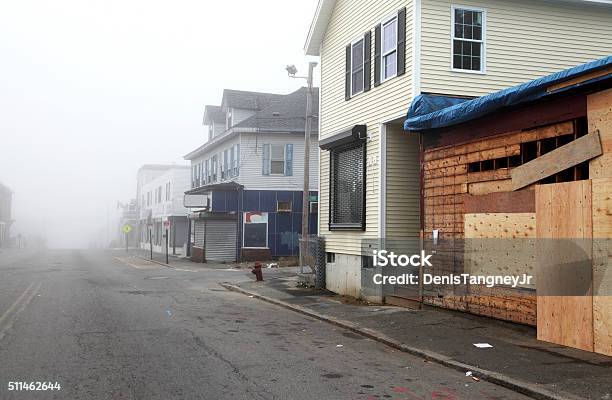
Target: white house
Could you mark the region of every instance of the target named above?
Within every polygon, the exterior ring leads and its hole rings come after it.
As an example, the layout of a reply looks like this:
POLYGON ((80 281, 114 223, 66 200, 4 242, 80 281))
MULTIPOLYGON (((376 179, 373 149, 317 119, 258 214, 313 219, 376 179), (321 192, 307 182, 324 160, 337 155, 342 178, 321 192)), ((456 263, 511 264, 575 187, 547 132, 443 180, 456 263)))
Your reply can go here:
POLYGON ((145 165, 139 169, 137 176, 137 191, 139 207, 139 233, 140 247, 149 250, 151 243, 155 252, 165 252, 165 235, 168 234, 168 246, 172 254, 181 254, 187 242, 188 232, 188 222, 187 218, 188 210, 183 205, 184 192, 190 188, 190 167, 178 165, 145 165))
MULTIPOLYGON (((364 244, 379 239, 418 240, 419 236, 431 237, 431 230, 424 226, 424 214, 421 191, 420 134, 403 132, 403 122, 413 100, 419 99, 426 104, 447 104, 490 93, 612 54, 612 5, 608 2, 593 0, 460 0, 404 0, 382 1, 347 0, 320 0, 305 45, 305 54, 320 57, 321 71, 320 122, 320 234, 325 237, 328 254, 327 288, 339 293, 381 301, 380 296, 363 293, 364 283, 371 280, 371 253, 364 244)), ((440 231, 444 238, 454 234, 452 230, 440 231)))
MULTIPOLYGON (((282 257, 295 257, 298 253, 298 236, 301 231, 302 197, 303 184, 306 88, 285 95, 224 89, 221 106, 205 106, 204 124, 208 127, 208 141, 185 156, 192 166, 191 188, 186 195, 207 196, 199 208, 202 212, 193 212, 192 260, 197 261, 214 260, 218 261, 259 260, 282 257)), ((313 128, 310 152, 310 181, 309 202, 310 214, 309 231, 315 234, 317 221, 318 157, 317 130, 313 128)), ((317 109, 318 91, 314 88, 313 101, 317 109)))

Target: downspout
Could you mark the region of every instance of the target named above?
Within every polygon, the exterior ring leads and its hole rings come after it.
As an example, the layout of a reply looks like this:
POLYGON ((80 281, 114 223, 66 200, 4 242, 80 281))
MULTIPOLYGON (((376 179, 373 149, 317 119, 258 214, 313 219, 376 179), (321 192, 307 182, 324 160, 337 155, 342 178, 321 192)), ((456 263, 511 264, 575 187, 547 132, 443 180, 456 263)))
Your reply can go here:
MULTIPOLYGON (((420 185, 419 189, 420 211, 420 232, 419 234, 420 250, 424 250, 425 215, 425 200, 424 196, 425 192, 424 187, 424 153, 423 134, 419 132, 419 153, 419 177, 420 185)), ((419 268, 419 286, 418 290, 419 292, 418 296, 421 309, 423 306, 423 293, 424 289, 423 284, 423 267, 422 264, 419 268)))

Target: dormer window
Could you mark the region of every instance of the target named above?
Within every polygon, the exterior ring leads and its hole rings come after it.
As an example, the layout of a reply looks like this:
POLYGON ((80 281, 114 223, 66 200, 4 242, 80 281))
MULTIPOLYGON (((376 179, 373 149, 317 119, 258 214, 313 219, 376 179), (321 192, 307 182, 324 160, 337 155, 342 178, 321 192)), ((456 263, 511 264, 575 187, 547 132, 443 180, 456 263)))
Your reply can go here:
POLYGON ((226 129, 230 129, 232 126, 232 112, 230 108, 227 112, 226 117, 226 129))

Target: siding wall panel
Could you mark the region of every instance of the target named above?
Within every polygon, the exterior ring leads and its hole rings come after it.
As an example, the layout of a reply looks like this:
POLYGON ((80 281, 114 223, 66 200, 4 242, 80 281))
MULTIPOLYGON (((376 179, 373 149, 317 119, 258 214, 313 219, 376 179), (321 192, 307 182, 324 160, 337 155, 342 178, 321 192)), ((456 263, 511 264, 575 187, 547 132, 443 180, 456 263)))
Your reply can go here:
POLYGON ((422 0, 422 88, 424 92, 479 96, 499 90, 567 68, 609 55, 612 51, 612 11, 610 7, 540 1, 520 0, 516 1, 498 0, 479 1, 469 0, 454 2, 447 0, 422 0), (486 74, 474 74, 451 71, 451 4, 487 9, 486 52, 486 74))
MULTIPOLYGON (((358 124, 367 124, 370 137, 367 144, 368 165, 366 175, 366 232, 356 231, 330 232, 328 228, 329 206, 329 151, 320 151, 320 233, 326 237, 326 250, 332 252, 357 255, 361 254, 361 240, 379 237, 378 217, 379 199, 379 173, 380 169, 379 150, 380 124, 401 118, 405 113, 412 99, 412 35, 413 13, 412 1, 400 0, 380 2, 374 1, 338 0, 321 47, 321 98, 320 137, 324 138, 358 124), (369 30, 373 32, 375 26, 385 19, 395 13, 403 7, 407 7, 406 26, 406 73, 400 77, 392 78, 367 92, 357 95, 346 102, 344 92, 345 46, 369 30)), ((371 53, 375 53, 373 39, 371 53)), ((372 83, 374 72, 372 67, 372 83)))

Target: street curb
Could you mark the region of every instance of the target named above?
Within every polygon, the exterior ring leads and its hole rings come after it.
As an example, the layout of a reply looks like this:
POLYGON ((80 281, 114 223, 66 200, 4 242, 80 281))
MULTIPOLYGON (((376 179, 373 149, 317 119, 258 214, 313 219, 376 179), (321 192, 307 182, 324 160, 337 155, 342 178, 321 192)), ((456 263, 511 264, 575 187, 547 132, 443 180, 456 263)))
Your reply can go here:
POLYGON ((472 375, 478 378, 539 400, 585 400, 570 394, 562 393, 554 393, 530 383, 518 380, 499 373, 487 370, 457 361, 447 356, 427 350, 420 349, 409 346, 389 337, 382 333, 368 328, 361 327, 349 321, 339 319, 318 313, 301 306, 292 304, 252 292, 228 283, 218 283, 228 290, 241 293, 285 308, 346 329, 401 351, 445 366, 463 372, 472 371, 472 375))

